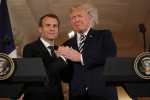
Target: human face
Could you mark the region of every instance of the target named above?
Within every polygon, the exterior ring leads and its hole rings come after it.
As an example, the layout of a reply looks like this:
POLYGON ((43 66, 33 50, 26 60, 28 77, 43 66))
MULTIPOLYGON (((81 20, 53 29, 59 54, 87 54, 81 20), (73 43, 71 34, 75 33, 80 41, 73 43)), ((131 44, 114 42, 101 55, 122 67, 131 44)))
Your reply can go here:
POLYGON ((44 19, 43 17, 42 23, 42 27, 39 27, 39 31, 41 34, 41 38, 48 42, 54 41, 55 37, 56 39, 58 35, 58 23, 57 19, 49 17, 45 17, 44 19))
POLYGON ((71 19, 71 23, 75 31, 76 31, 81 34, 82 34, 87 31, 90 26, 90 24, 91 18, 87 15, 86 11, 81 9, 82 10, 78 9, 80 10, 73 10, 70 14, 71 19))

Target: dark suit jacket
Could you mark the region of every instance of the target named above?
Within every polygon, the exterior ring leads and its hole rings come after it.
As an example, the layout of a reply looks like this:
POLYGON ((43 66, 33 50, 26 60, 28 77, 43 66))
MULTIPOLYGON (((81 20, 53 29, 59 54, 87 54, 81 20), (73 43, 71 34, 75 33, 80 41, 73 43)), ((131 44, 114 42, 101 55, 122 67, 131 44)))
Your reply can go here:
MULTIPOLYGON (((35 58, 39 57, 42 58, 43 63, 47 74, 49 78, 49 82, 47 86, 43 87, 34 87, 30 88, 26 91, 25 96, 34 93, 32 94, 38 93, 37 96, 40 94, 47 94, 49 96, 47 100, 63 100, 63 96, 61 84, 61 77, 59 73, 61 71, 66 67, 66 64, 62 58, 58 58, 56 61, 56 59, 52 59, 52 58, 49 53, 47 49, 41 41, 40 38, 39 39, 32 43, 28 44, 24 47, 23 53, 23 57, 29 58, 33 57, 32 58, 36 57, 35 58)), ((54 47, 55 50, 59 47, 55 46, 54 47)), ((42 97, 44 98, 46 97, 42 97)), ((46 99, 42 99, 44 100, 46 99)))
MULTIPOLYGON (((86 39, 84 43, 82 54, 84 65, 80 65, 82 64, 79 62, 74 62, 68 61, 68 68, 64 72, 63 76, 67 79, 63 81, 65 82, 69 82, 70 96, 70 98, 79 97, 88 92, 88 93, 90 96, 91 100, 118 100, 116 88, 114 87, 108 87, 104 86, 102 78, 102 75, 104 67, 106 57, 115 57, 117 53, 117 51, 116 46, 111 33, 109 30, 96 30, 90 29, 87 35, 86 39), (86 89, 86 88, 88 88, 87 92, 86 89)), ((77 35, 75 35, 75 36, 67 41, 62 45, 67 46, 69 46, 76 50, 78 50, 77 39, 77 35)))

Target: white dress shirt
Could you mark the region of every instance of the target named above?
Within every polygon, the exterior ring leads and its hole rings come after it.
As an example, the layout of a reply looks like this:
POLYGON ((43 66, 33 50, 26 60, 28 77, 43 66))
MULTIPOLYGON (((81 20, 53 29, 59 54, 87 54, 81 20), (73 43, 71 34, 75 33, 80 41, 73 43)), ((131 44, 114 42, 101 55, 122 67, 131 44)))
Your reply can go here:
MULTIPOLYGON (((41 37, 40 39, 49 52, 51 56, 51 50, 47 47, 51 46, 55 46, 53 45, 55 44, 51 45, 43 39, 41 37)), ((53 51, 56 53, 56 50, 53 51)))
MULTIPOLYGON (((86 37, 90 29, 90 26, 89 28, 85 33, 81 34, 77 33, 77 43, 79 48, 80 39, 80 36, 83 35, 85 35, 85 40, 86 38, 86 37)), ((84 65, 82 54, 81 52, 81 64, 84 65)))

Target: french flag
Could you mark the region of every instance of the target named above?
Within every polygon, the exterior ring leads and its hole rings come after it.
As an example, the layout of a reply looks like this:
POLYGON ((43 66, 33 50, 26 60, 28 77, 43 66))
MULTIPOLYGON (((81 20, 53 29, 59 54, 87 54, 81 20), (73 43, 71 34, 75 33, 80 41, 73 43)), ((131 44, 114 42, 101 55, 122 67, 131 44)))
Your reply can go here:
POLYGON ((16 50, 14 42, 13 35, 10 22, 9 15, 8 11, 7 4, 6 0, 1 0, 0 11, 0 53, 4 53, 8 55, 12 58, 17 58, 16 50))

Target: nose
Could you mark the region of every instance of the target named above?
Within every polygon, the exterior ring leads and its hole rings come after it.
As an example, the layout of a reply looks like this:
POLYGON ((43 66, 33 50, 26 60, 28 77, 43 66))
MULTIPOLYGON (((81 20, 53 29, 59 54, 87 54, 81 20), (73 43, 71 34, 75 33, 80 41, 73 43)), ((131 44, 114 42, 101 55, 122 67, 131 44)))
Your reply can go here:
POLYGON ((79 18, 77 16, 75 19, 75 22, 78 22, 79 20, 79 18))
POLYGON ((50 30, 54 30, 54 28, 52 24, 50 27, 50 30))

